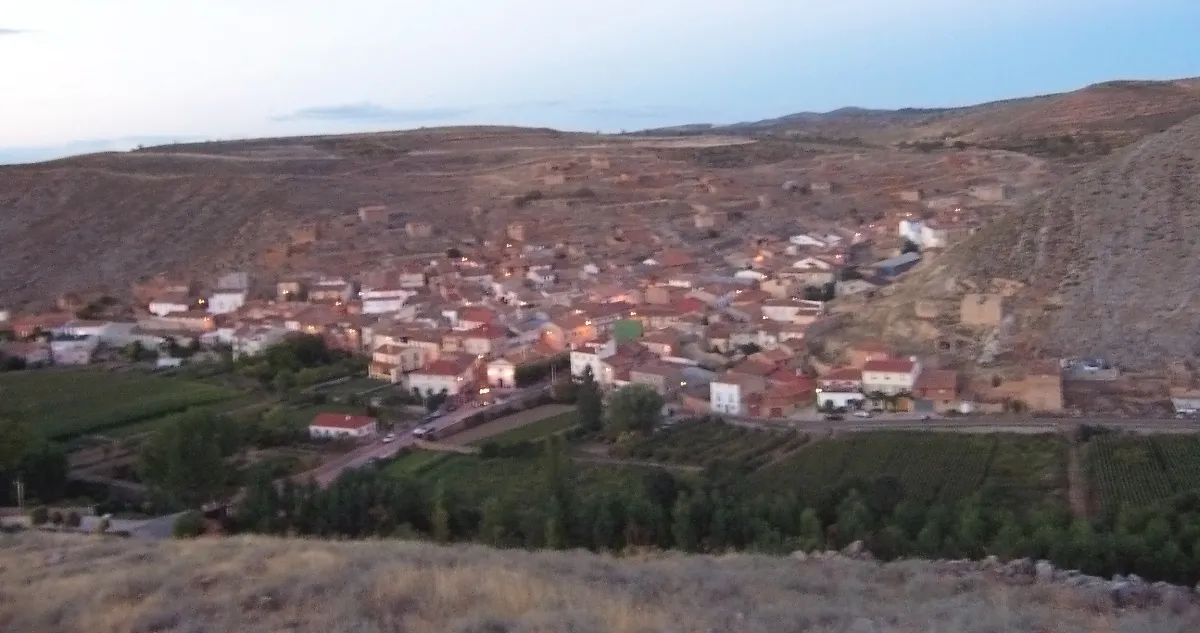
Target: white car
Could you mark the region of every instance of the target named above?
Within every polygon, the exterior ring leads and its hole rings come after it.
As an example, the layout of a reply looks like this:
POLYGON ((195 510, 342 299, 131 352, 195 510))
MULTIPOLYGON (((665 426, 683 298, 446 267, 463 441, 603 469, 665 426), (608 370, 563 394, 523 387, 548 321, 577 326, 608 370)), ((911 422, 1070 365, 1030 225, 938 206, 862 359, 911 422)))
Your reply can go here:
POLYGON ((869 411, 863 410, 859 410, 854 413, 854 417, 864 418, 868 418, 872 417, 872 413, 869 411))
POLYGON ((395 440, 397 436, 393 433, 388 433, 382 440, 383 443, 389 443, 395 440))
POLYGON ((422 426, 416 428, 412 430, 412 435, 419 438, 424 436, 429 433, 430 430, 429 427, 422 426))

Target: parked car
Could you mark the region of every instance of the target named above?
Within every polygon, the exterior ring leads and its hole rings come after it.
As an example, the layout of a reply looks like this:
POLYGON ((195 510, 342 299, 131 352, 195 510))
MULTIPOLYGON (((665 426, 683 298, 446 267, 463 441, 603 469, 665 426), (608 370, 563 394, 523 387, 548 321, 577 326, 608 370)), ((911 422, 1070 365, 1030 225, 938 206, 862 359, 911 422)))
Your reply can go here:
POLYGON ((827 414, 824 419, 827 421, 842 421, 844 418, 844 416, 840 414, 827 414))
POLYGON ((396 437, 395 433, 389 433, 383 437, 382 442, 386 444, 394 441, 396 437))
POLYGON ((412 434, 415 437, 420 438, 428 435, 431 429, 426 426, 421 426, 413 429, 412 434))
POLYGON ((868 418, 872 417, 872 413, 869 411, 863 410, 859 410, 854 413, 854 417, 864 418, 868 418))

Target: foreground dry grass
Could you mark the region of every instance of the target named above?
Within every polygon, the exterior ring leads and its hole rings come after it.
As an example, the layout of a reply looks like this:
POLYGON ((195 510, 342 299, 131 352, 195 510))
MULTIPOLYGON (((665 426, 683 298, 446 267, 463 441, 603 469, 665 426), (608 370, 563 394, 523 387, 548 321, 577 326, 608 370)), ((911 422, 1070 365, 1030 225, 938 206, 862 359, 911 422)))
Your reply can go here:
POLYGON ((620 560, 582 553, 528 553, 471 547, 442 548, 420 543, 394 542, 339 543, 246 538, 184 542, 157 542, 28 534, 0 536, 0 630, 9 632, 100 633, 244 633, 284 631, 384 633, 618 632, 911 632, 929 633, 1077 631, 1180 633, 1200 631, 1200 615, 1193 609, 1116 614, 1061 589, 1004 587, 987 580, 938 576, 923 563, 899 563, 882 567, 852 562, 811 562, 743 556, 721 558, 669 556, 651 560, 620 560))

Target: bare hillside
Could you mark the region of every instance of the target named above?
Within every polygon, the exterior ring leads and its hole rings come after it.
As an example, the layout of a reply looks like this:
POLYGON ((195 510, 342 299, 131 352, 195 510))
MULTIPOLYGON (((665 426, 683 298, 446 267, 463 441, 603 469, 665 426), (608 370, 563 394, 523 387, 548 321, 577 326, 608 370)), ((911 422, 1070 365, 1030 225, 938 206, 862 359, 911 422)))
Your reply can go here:
POLYGON ((1155 134, 1082 171, 1022 209, 1001 217, 909 277, 887 300, 869 308, 860 320, 896 330, 920 330, 912 317, 914 300, 943 301, 942 312, 957 316, 957 300, 963 293, 985 291, 1009 279, 1025 286, 1014 296, 1015 336, 1036 355, 1103 357, 1129 368, 1150 368, 1178 359, 1192 360, 1200 355, 1200 331, 1195 325, 1200 314, 1200 117, 1195 117, 1160 134, 1155 134))
POLYGON ((564 633, 764 633, 804 631, 850 633, 987 633, 1009 631, 1183 633, 1200 628, 1197 609, 1186 601, 1146 611, 1119 611, 1102 597, 1055 585, 1009 586, 983 575, 938 573, 928 563, 910 562, 880 565, 839 560, 806 561, 749 556, 713 557, 662 556, 651 559, 618 559, 583 553, 532 553, 469 547, 446 548, 396 541, 344 543, 251 539, 156 542, 27 534, 0 538, 0 628, 17 633, 249 633, 286 631, 332 633, 564 633))

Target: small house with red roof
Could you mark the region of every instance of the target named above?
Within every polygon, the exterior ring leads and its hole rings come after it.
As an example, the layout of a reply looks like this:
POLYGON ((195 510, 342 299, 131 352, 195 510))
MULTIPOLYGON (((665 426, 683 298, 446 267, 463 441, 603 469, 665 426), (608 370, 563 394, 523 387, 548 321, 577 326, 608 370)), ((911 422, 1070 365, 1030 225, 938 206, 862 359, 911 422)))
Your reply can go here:
POLYGON ((448 395, 456 395, 474 385, 474 366, 476 358, 470 355, 458 354, 447 354, 421 368, 411 372, 405 378, 405 386, 411 390, 416 390, 425 395, 435 395, 444 392, 448 395))
POLYGON ((377 420, 371 417, 330 412, 325 412, 315 416, 308 426, 310 437, 317 439, 361 439, 374 436, 378 431, 377 420))

